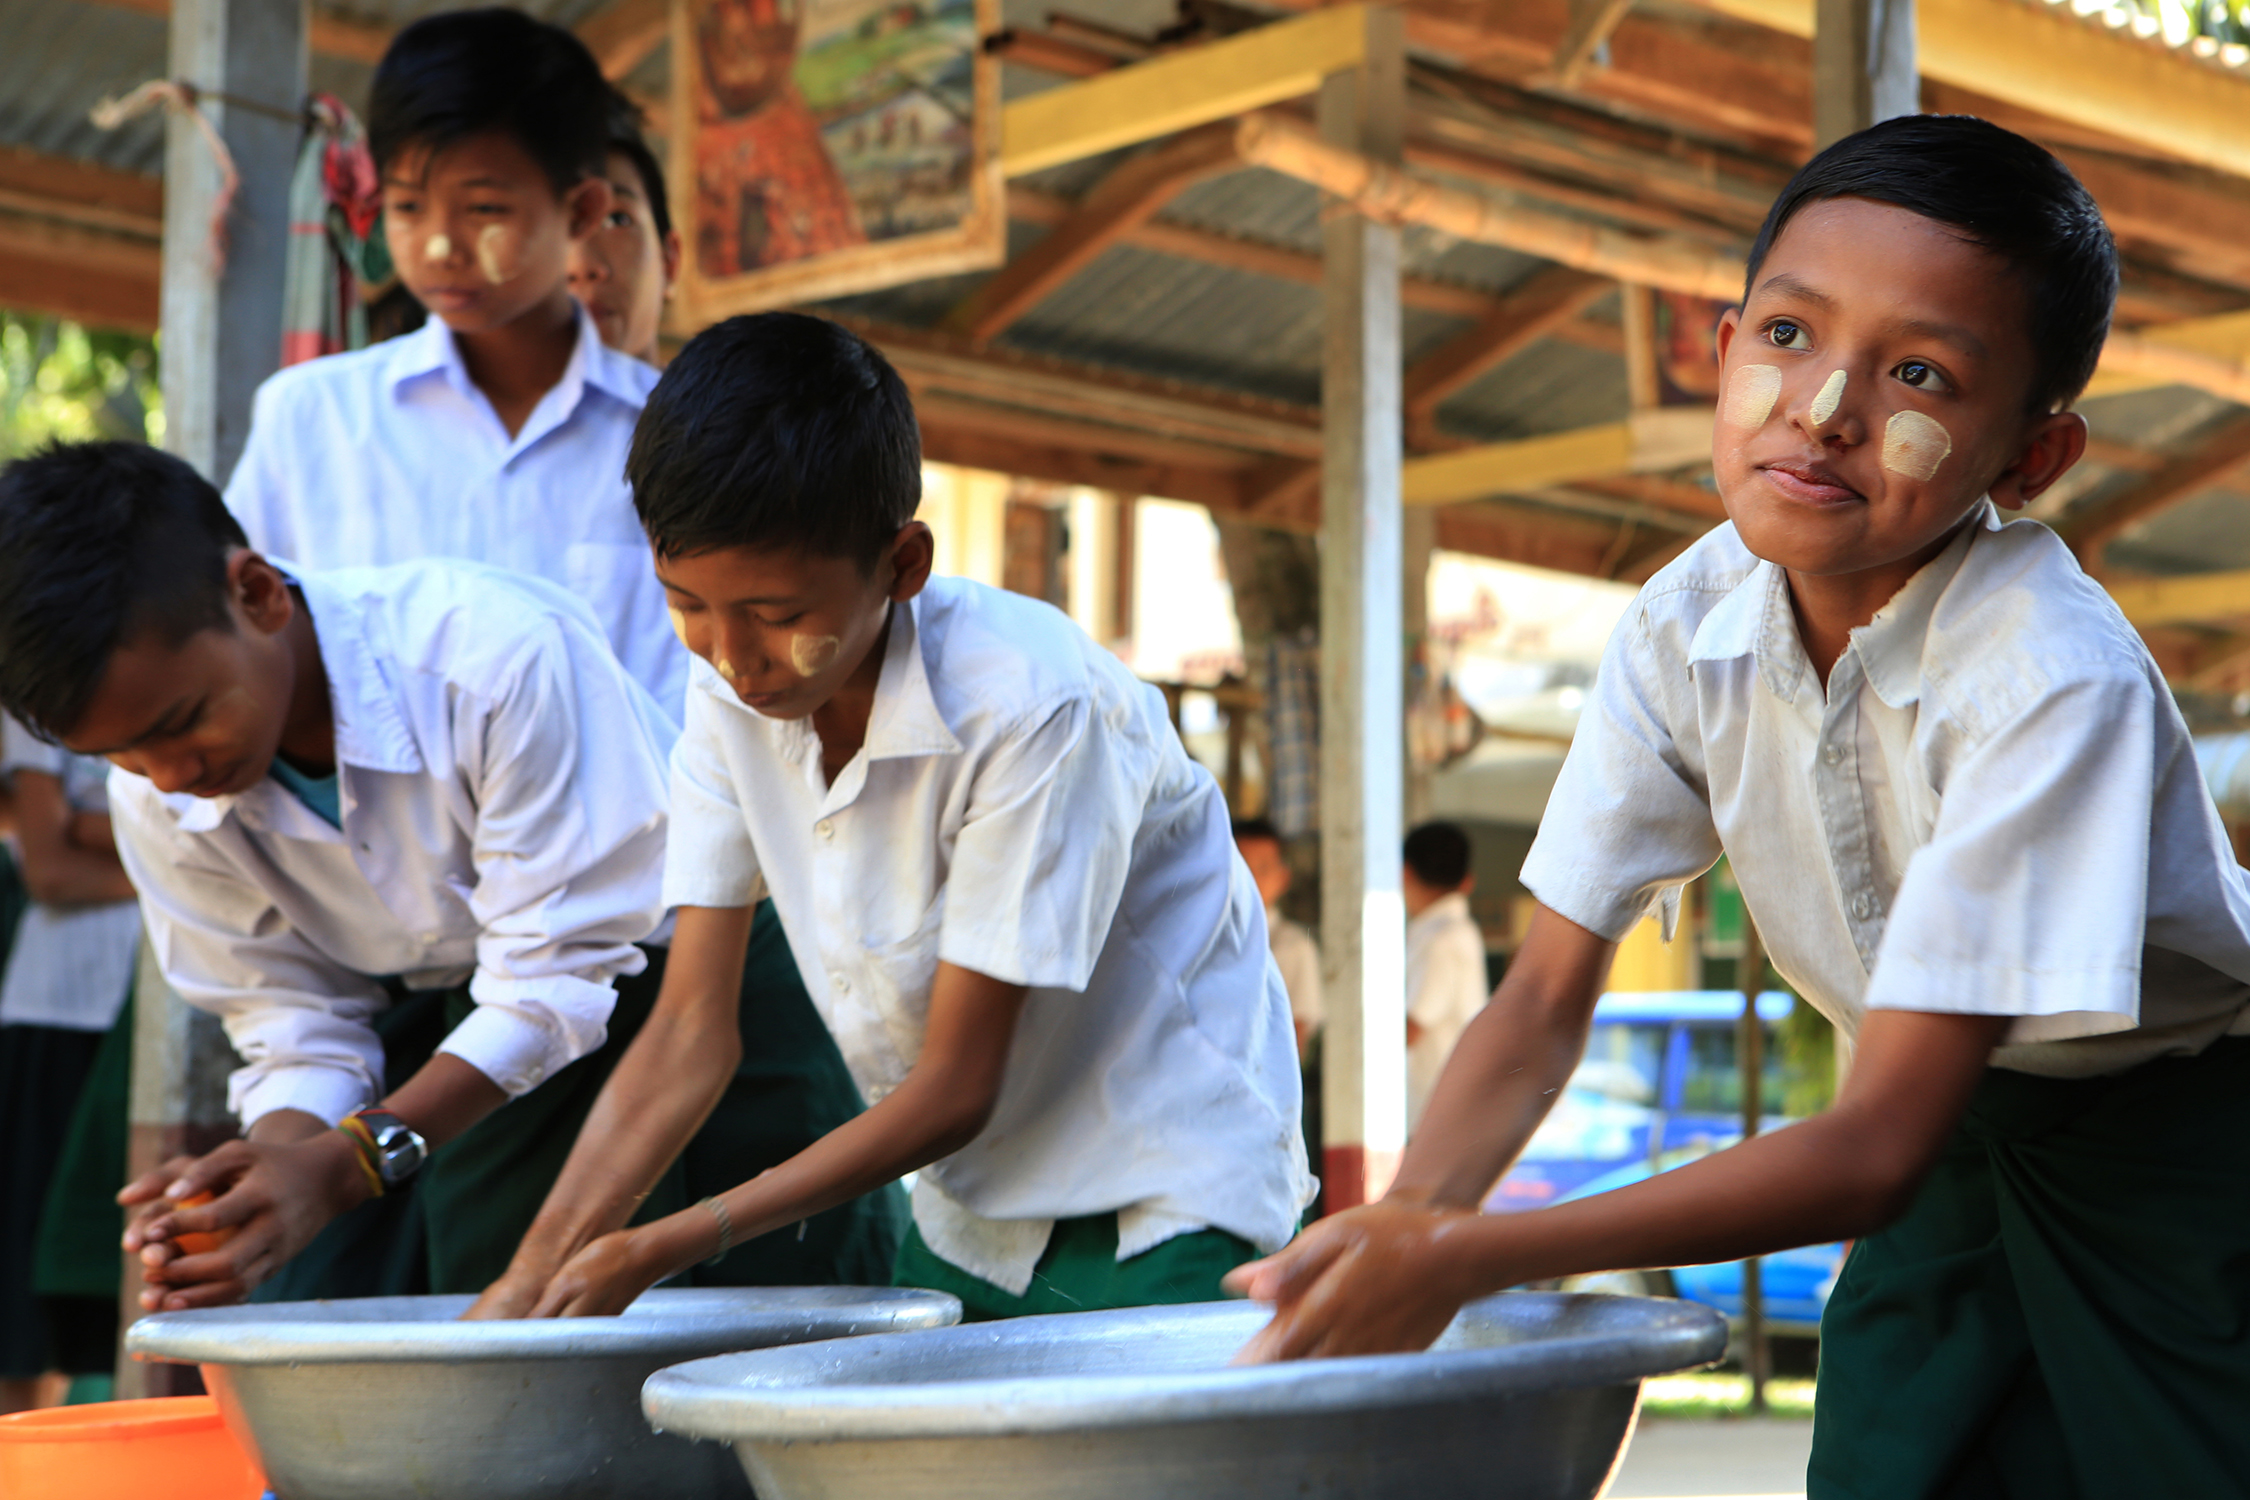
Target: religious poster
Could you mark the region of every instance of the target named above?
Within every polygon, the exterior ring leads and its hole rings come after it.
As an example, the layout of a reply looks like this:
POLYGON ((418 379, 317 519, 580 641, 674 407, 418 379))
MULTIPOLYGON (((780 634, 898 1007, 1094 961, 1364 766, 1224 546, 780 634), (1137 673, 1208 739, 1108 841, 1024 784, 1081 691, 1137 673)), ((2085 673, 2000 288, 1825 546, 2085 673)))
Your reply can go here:
POLYGON ((674 200, 685 243, 681 296, 691 327, 730 315, 998 265, 1004 261, 1006 224, 999 161, 998 63, 982 52, 981 38, 996 25, 997 0, 673 0, 674 200))

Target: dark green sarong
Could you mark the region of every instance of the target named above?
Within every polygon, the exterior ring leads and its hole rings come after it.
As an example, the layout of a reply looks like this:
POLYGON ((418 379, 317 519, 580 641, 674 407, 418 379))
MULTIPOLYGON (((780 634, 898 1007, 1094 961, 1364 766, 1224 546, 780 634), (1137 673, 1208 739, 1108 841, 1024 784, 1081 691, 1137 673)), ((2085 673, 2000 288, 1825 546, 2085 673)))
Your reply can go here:
POLYGON ((2222 1039, 2197 1058, 2161 1059, 2111 1077, 2059 1081, 1993 1069, 1906 1216, 1854 1246, 1824 1317, 1809 1500, 2199 1500, 2250 1495, 2250 1039, 2222 1039))

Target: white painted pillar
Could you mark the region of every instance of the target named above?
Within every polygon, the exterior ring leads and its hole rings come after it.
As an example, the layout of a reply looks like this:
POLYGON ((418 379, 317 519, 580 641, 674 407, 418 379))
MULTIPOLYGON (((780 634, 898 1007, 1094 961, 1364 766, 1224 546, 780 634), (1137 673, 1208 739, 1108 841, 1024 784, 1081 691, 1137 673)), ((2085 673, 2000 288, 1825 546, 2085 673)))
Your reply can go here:
POLYGON ((1816 146, 1822 147, 1885 119, 1920 112, 1914 0, 1816 0, 1815 16, 1813 109, 1816 146))
MULTIPOLYGON (((1323 1046, 1324 1206, 1333 1211, 1379 1197, 1393 1177, 1405 1139, 1404 918, 1400 886, 1403 788, 1402 613, 1402 394, 1399 232, 1330 204, 1324 227, 1324 321, 1321 588, 1322 688, 1320 778, 1324 983, 1327 1016, 1323 1046)), ((1319 97, 1320 132, 1329 142, 1389 163, 1400 160, 1404 117, 1404 30, 1397 10, 1368 8, 1365 63, 1325 81, 1319 97)))
MULTIPOLYGON (((196 122, 176 113, 167 118, 161 321, 161 374, 168 448, 222 487, 244 446, 256 386, 279 366, 290 182, 301 133, 297 117, 307 91, 307 0, 173 0, 168 75, 199 90, 201 110, 229 149, 240 180, 226 223, 224 271, 218 275, 210 227, 223 180, 219 166, 196 122)), ((145 953, 138 977, 128 1139, 128 1175, 138 1175, 176 1154, 205 1151, 233 1132, 225 1106, 225 1079, 234 1058, 215 1019, 184 1007, 145 953)), ((118 1397, 163 1396, 194 1385, 189 1367, 141 1363, 119 1358, 118 1397)), ((125 1263, 122 1278, 124 1318, 138 1316, 138 1263, 125 1263)))

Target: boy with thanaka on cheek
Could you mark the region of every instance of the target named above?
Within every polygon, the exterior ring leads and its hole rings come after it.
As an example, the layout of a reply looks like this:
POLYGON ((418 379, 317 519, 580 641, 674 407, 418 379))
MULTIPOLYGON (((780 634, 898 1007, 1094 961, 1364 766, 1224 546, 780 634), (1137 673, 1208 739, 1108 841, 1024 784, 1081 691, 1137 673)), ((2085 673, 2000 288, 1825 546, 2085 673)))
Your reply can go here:
POLYGON ((673 973, 721 969, 743 941, 754 891, 768 883, 798 962, 871 1107, 793 1159, 686 1212, 624 1230, 625 1214, 696 1123, 711 1073, 725 1066, 725 998, 675 978, 612 1081, 489 1312, 614 1313, 644 1288, 736 1242, 783 1232, 808 1213, 915 1170, 914 1221, 895 1279, 959 1294, 972 1318, 1211 1299, 1225 1270, 1286 1242, 1311 1191, 1299 1128, 1299 1083, 1287 1000, 1217 784, 1182 749, 1159 696, 1046 604, 960 580, 932 578, 914 413, 896 372, 854 334, 812 317, 769 314, 723 322, 686 345, 649 400, 628 472, 682 636, 699 659, 675 766, 666 898, 682 907, 673 973))
POLYGON ((1843 140, 1804 168, 1775 202, 1752 253, 1745 303, 1719 333, 1726 382, 1713 455, 1730 520, 1650 580, 1618 630, 1523 877, 1543 907, 1496 997, 1464 1033, 1386 1199, 1315 1225, 1287 1250, 1234 1278, 1278 1312, 1246 1358, 1334 1355, 1425 1346, 1466 1298, 1543 1277, 1730 1260, 1823 1240, 1857 1240, 1827 1308, 1809 1489, 1811 1497, 2239 1495, 2250 1468, 2250 1278, 2250 899, 2163 677, 2119 611, 2047 528, 2002 517, 2046 491, 2083 453, 2086 423, 2068 408, 2096 366, 2116 289, 2115 250, 2093 202, 2062 165, 2023 138, 1965 117, 1904 117, 1843 140), (1838 1100, 1826 1113, 1613 1193, 1530 1213, 1479 1217, 1479 1200, 1520 1151, 1578 1060, 1616 940, 1724 852, 1781 975, 1858 1043, 1838 1100))

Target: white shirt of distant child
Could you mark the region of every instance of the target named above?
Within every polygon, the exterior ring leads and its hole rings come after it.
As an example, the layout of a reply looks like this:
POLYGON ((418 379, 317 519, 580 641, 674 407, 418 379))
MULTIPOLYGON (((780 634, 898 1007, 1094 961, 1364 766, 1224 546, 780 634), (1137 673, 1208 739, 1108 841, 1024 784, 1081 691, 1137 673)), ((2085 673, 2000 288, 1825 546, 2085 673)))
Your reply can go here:
POLYGON ((458 556, 561 583, 591 607, 627 670, 676 718, 684 700, 688 655, 675 636, 623 472, 633 430, 659 372, 604 345, 589 314, 577 307, 578 341, 562 376, 512 438, 468 372, 451 331, 435 317, 411 335, 284 369, 259 387, 245 450, 226 488, 226 502, 260 552, 314 570, 386 565, 433 556, 458 556))
MULTIPOLYGON (((26 907, 8 954, 4 979, 0 979, 0 1025, 26 1025, 106 1033, 123 1007, 136 965, 141 922, 136 901, 128 900, 66 907, 33 902, 26 907)), ((12 717, 0 715, 0 774, 41 773, 58 779, 64 800, 73 812, 107 813, 106 761, 77 755, 37 738, 12 717)))
POLYGON ((1440 896, 1407 923, 1405 940, 1406 1013, 1420 1033, 1407 1047, 1408 1131, 1418 1124, 1446 1061, 1465 1028, 1486 1003, 1490 993, 1484 938, 1471 913, 1467 894, 1455 890, 1440 896))
POLYGON ((1993 1065, 2061 1078, 2116 1072, 2163 1054, 2197 1051, 2221 1034, 2250 1032, 2250 892, 2198 768, 2187 728, 2159 670, 2121 612, 2050 530, 2026 519, 2004 525, 1990 503, 1852 639, 1823 688, 1798 639, 1784 573, 1747 552, 1730 524, 1712 531, 1646 585, 1615 633, 1522 879, 1547 907, 1604 937, 1619 938, 1654 905, 1672 922, 1677 888, 1726 853, 1779 974, 1850 1036, 1872 1008, 2014 1016, 1993 1065))
POLYGON ((982 1135, 916 1176, 915 1223, 940 1257, 1015 1295, 1024 1292, 1056 1219, 1118 1211, 1120 1261, 1182 1233, 1217 1226, 1269 1251, 1287 1242, 1312 1191, 1301 1134, 1299 1077, 1287 996, 1269 953, 1261 897, 1233 846, 1230 819, 1217 785, 1182 749, 1159 696, 1049 606, 962 580, 935 577, 915 600, 894 609, 864 748, 828 785, 811 723, 757 716, 705 662, 693 666, 686 727, 675 755, 666 902, 715 908, 746 905, 764 876, 808 989, 870 1105, 898 1086, 919 1054, 932 982, 940 960, 1029 988, 1000 1096, 982 1135))
POLYGON ((621 668, 587 607, 551 583, 469 563, 436 561, 295 576, 317 632, 334 708, 340 829, 270 776, 240 795, 210 799, 161 794, 147 779, 116 769, 110 783, 118 848, 141 895, 150 940, 167 977, 186 1001, 219 1016, 246 1065, 231 1078, 229 1106, 247 1126, 274 1109, 297 1108, 333 1122, 405 1080, 387 1079, 371 1017, 389 1002, 382 975, 419 990, 467 984, 477 1007, 442 1044, 515 1097, 602 1044, 614 1002, 613 979, 645 967, 639 943, 658 925, 671 720, 621 668))

